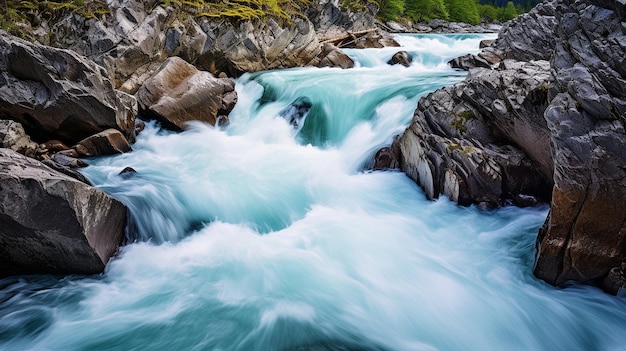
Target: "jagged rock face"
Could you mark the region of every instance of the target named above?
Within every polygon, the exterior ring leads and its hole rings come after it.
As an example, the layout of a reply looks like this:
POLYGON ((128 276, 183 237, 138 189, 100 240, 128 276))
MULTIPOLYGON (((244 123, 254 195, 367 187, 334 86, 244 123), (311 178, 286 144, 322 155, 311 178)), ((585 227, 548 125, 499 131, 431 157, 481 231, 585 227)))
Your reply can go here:
MULTIPOLYGON (((555 41, 556 15, 557 0, 549 0, 536 5, 531 11, 512 20, 506 23, 499 32, 498 38, 494 44, 484 48, 478 55, 479 59, 490 64, 496 64, 506 59, 510 59, 522 61, 543 60, 550 60, 554 51, 555 41)), ((472 66, 467 66, 462 64, 458 67, 465 69, 472 66)), ((468 61, 466 57, 461 63, 465 63, 468 61)))
POLYGON ((413 121, 400 140, 402 169, 422 186, 429 198, 435 198, 442 194, 463 205, 475 203, 495 208, 509 200, 513 201, 521 194, 548 199, 551 185, 552 163, 549 151, 549 137, 542 114, 547 104, 547 92, 549 73, 548 61, 524 62, 504 61, 498 70, 482 69, 471 70, 466 80, 451 87, 441 89, 420 100, 413 121))
MULTIPOLYGON (((321 40, 347 32, 376 28, 374 14, 377 9, 369 3, 366 10, 357 12, 340 10, 338 1, 323 1, 307 9, 307 18, 293 17, 290 24, 280 25, 274 20, 253 20, 237 22, 221 18, 192 18, 186 13, 181 15, 176 8, 159 6, 156 1, 122 0, 108 1, 110 17, 85 19, 74 13, 52 27, 52 35, 38 38, 51 45, 71 49, 90 58, 107 70, 113 81, 115 87, 133 95, 169 56, 178 56, 202 70, 206 70, 217 76, 223 73, 233 78, 244 73, 279 68, 314 66, 320 64, 321 40)), ((396 45, 390 37, 373 34, 358 40, 357 47, 379 47, 396 45)))
POLYGON ((31 274, 51 273, 56 274, 93 274, 102 272, 108 260, 116 251, 124 237, 127 210, 124 205, 110 197, 101 191, 55 171, 32 159, 16 153, 8 149, 0 149, 0 275, 31 274))
POLYGON ((204 20, 199 24, 212 40, 207 47, 207 53, 198 59, 198 66, 213 72, 212 67, 217 67, 221 64, 219 60, 226 60, 231 67, 222 67, 222 70, 230 71, 231 75, 243 72, 254 72, 271 69, 307 66, 317 64, 317 57, 321 52, 321 46, 318 40, 312 23, 306 19, 299 18, 294 20, 292 24, 282 28, 274 21, 270 19, 265 22, 258 20, 241 22, 237 28, 225 21, 212 21, 204 20))
MULTIPOLYGON (((550 214, 538 237, 535 275, 553 284, 561 284, 569 280, 584 282, 604 277, 613 267, 619 267, 626 257, 626 130, 626 34, 624 27, 626 16, 623 1, 564 1, 559 4, 558 22, 555 51, 552 61, 551 102, 544 114, 551 134, 551 145, 555 164, 553 201, 550 214)), ((609 286, 609 290, 616 292, 616 286, 609 286)))
POLYGON ((202 121, 215 125, 219 116, 226 115, 231 111, 237 100, 234 80, 229 78, 215 78, 208 72, 199 70, 177 57, 172 57, 165 61, 162 66, 139 90, 136 95, 138 101, 140 105, 142 115, 159 120, 165 127, 177 130, 183 129, 186 122, 195 120, 202 121))
POLYGON ((343 34, 347 31, 359 31, 376 28, 376 21, 374 16, 378 10, 377 6, 372 2, 368 2, 365 9, 361 11, 340 10, 341 6, 339 0, 322 0, 315 6, 310 7, 307 11, 307 17, 314 23, 317 34, 320 41, 338 36, 343 34))
POLYGON ((557 11, 557 0, 549 0, 536 5, 529 13, 507 22, 499 33, 499 37, 494 48, 500 50, 505 54, 503 58, 523 61, 540 60, 550 60, 554 50, 555 44, 554 30, 557 23, 555 15, 557 11))
POLYGON ((59 139, 67 143, 72 144, 88 136, 110 128, 115 128, 131 136, 135 115, 134 98, 114 90, 103 68, 72 51, 53 48, 27 42, 0 31, 0 119, 10 119, 20 122, 32 138, 39 141, 59 139))

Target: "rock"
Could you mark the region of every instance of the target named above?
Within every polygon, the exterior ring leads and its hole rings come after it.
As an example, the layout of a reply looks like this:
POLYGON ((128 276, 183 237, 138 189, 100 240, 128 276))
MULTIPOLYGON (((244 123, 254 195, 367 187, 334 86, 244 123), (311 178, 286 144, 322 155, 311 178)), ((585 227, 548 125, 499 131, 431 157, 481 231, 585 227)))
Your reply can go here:
POLYGON ((601 285, 604 290, 614 295, 622 297, 626 296, 626 263, 622 263, 619 267, 612 268, 604 279, 601 285))
POLYGON ((447 63, 453 68, 458 69, 468 70, 474 68, 480 67, 485 68, 491 68, 491 64, 483 58, 475 55, 467 54, 462 56, 455 58, 447 63))
POLYGON ((427 26, 421 25, 416 26, 415 29, 422 27, 419 32, 448 33, 496 33, 501 30, 501 26, 498 24, 486 24, 472 25, 467 23, 459 22, 450 22, 440 19, 436 19, 429 22, 427 26))
POLYGON ((319 5, 310 7, 306 10, 306 14, 315 27, 316 34, 320 42, 332 38, 345 34, 347 31, 356 32, 371 29, 377 27, 377 21, 374 17, 378 10, 375 4, 371 2, 367 3, 363 9, 358 11, 347 8, 340 8, 339 2, 331 1, 319 2, 319 5))
POLYGON ((513 200, 521 194, 547 200, 550 195, 553 162, 550 152, 549 137, 543 112, 548 103, 547 96, 549 73, 549 64, 545 61, 526 62, 504 61, 496 70, 477 68, 470 71, 465 81, 437 91, 420 100, 413 120, 400 140, 402 170, 421 185, 430 199, 443 194, 462 205, 479 204, 489 207, 496 207, 513 200))
POLYGON ((479 48, 482 49, 489 47, 490 47, 495 44, 495 40, 489 39, 485 39, 487 40, 481 40, 479 44, 479 48))
POLYGON ((122 178, 127 179, 129 179, 136 175, 137 172, 134 168, 130 167, 125 167, 119 174, 122 178))
POLYGON ((113 129, 109 129, 86 138, 77 143, 77 144, 74 148, 81 157, 87 157, 107 155, 115 154, 119 154, 132 151, 132 149, 126 138, 117 130, 113 129))
POLYGON ((399 141, 399 135, 394 140, 391 146, 380 148, 382 149, 378 150, 374 157, 373 164, 371 168, 374 170, 400 169, 400 155, 401 153, 399 141))
POLYGON ((304 126, 305 119, 313 105, 308 97, 300 97, 295 100, 286 108, 279 112, 279 115, 287 121, 293 128, 293 129, 298 131, 304 126))
POLYGON ((57 153, 52 156, 51 160, 59 165, 63 167, 76 168, 80 168, 88 166, 88 164, 80 159, 65 155, 66 154, 57 153))
POLYGON ((387 63, 387 64, 392 65, 400 64, 406 67, 409 67, 412 61, 412 57, 411 56, 408 52, 404 51, 400 51, 396 53, 392 56, 392 57, 387 63))
POLYGON ((554 54, 552 58, 552 82, 550 89, 551 101, 544 114, 549 129, 554 160, 554 188, 550 213, 537 238, 537 256, 534 272, 536 276, 552 284, 559 285, 569 281, 584 282, 601 280, 615 267, 619 267, 626 259, 626 170, 626 122, 626 67, 623 62, 626 55, 626 33, 623 29, 624 17, 618 10, 618 2, 579 1, 575 2, 558 1, 558 7, 554 54))
POLYGON ((338 67, 343 69, 354 68, 354 61, 347 55, 335 46, 332 44, 328 43, 324 44, 321 56, 322 58, 317 67, 338 67))
POLYGON ((58 140, 50 140, 45 142, 40 145, 41 148, 44 149, 49 152, 56 152, 63 151, 71 149, 70 148, 62 142, 58 140))
POLYGON ((229 114, 238 99, 234 89, 235 83, 233 79, 222 79, 213 77, 209 72, 201 71, 177 57, 172 57, 165 61, 159 70, 139 90, 136 95, 138 101, 140 105, 142 116, 156 119, 162 123, 165 127, 177 130, 183 129, 186 122, 194 120, 202 121, 215 125, 218 116, 229 114))
POLYGON ((199 25, 209 37, 214 36, 214 40, 208 40, 205 52, 196 63, 199 68, 208 70, 213 73, 225 72, 230 76, 237 76, 244 72, 254 72, 271 69, 308 66, 317 64, 318 56, 321 51, 321 46, 318 40, 312 23, 304 18, 295 18, 291 24, 283 28, 270 18, 265 22, 260 20, 242 21, 237 28, 226 20, 217 21, 201 20, 199 25))
POLYGON ((9 120, 0 120, 0 148, 8 148, 19 153, 33 158, 38 148, 38 145, 30 139, 30 138, 25 132, 21 124, 17 122, 9 120))
POLYGON ((506 59, 513 59, 522 61, 541 60, 550 60, 555 46, 555 29, 557 22, 555 16, 557 9, 557 0, 548 0, 540 3, 527 13, 520 16, 506 23, 499 32, 499 36, 493 48, 494 49, 503 52, 502 57, 506 59))
POLYGON ((133 124, 134 115, 120 98, 118 94, 113 88, 103 68, 71 51, 52 48, 27 42, 0 31, 0 119, 10 119, 21 123, 29 135, 36 140, 58 139, 64 142, 72 144, 88 136, 110 128, 118 129, 125 133, 132 133, 128 126, 133 124))
POLYGON ((399 23, 394 21, 389 21, 385 23, 388 29, 389 28, 392 32, 397 33, 405 33, 410 31, 406 28, 406 27, 399 23))
POLYGON ((124 237, 127 210, 124 205, 110 197, 101 191, 51 169, 37 161, 23 156, 7 149, 0 149, 0 275, 33 274, 94 274, 102 272, 109 259, 117 250, 124 237))

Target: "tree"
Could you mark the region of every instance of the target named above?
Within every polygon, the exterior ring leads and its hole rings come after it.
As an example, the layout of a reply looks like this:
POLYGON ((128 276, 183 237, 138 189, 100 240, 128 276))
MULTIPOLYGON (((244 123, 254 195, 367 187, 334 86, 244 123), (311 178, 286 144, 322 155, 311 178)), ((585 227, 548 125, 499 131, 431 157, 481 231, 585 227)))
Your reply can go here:
POLYGON ((405 6, 404 0, 380 0, 380 7, 378 15, 381 19, 386 21, 393 20, 397 20, 400 15, 404 12, 404 4, 405 6))
POLYGON ((505 7, 503 11, 502 18, 500 18, 504 21, 507 21, 513 19, 518 15, 515 5, 512 1, 509 1, 505 7))
POLYGON ((427 22, 434 19, 442 19, 447 20, 449 16, 443 0, 406 0, 405 5, 405 15, 416 22, 423 21, 427 22))
POLYGON ((473 24, 480 24, 480 18, 477 5, 475 0, 445 0, 445 4, 447 8, 449 15, 449 19, 452 21, 463 22, 473 24))
POLYGON ((499 20, 502 16, 502 9, 494 6, 490 4, 481 4, 483 5, 479 5, 479 14, 481 18, 482 19, 489 22, 496 20, 499 20))

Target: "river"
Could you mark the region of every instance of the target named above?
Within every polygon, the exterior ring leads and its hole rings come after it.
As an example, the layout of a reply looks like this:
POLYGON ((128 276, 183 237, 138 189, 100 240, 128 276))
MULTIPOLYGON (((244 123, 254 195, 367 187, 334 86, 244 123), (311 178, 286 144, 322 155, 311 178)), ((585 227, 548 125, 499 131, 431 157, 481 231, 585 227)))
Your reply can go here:
POLYGON ((429 202, 419 187, 399 171, 366 171, 372 155, 407 127, 419 98, 434 90, 461 80, 466 73, 450 69, 445 62, 461 54, 478 51, 478 43, 488 35, 398 35, 398 40, 414 59, 410 67, 390 66, 385 63, 398 49, 345 50, 358 64, 353 70, 305 68, 246 74, 237 80, 238 102, 226 127, 218 128, 192 122, 183 133, 170 133, 149 122, 129 154, 93 159, 83 173, 100 188, 127 204, 132 213, 128 241, 102 275, 85 277, 25 276, 0 280, 0 350, 341 350, 623 350, 626 346, 626 302, 589 286, 552 287, 532 277, 535 235, 546 217, 548 206, 523 209, 512 207, 490 210, 457 206, 444 198, 429 202), (136 174, 118 175, 123 168, 132 166, 136 174))

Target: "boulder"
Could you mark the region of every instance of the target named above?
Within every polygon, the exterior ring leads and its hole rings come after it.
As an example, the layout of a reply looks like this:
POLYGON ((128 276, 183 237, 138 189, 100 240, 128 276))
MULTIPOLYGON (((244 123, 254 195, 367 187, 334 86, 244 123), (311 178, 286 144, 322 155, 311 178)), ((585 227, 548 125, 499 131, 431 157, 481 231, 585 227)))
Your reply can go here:
MULTIPOLYGON (((554 160, 554 189, 550 213, 537 238, 536 276, 558 286, 569 281, 585 282, 602 280, 614 267, 621 267, 626 258, 626 141, 626 66, 624 60, 626 49, 625 15, 619 2, 603 1, 559 1, 552 70, 551 101, 544 114, 549 129, 554 160)), ((611 284, 605 284, 613 294, 624 287, 614 272, 611 284)))
POLYGON ((0 275, 33 274, 94 274, 102 272, 109 259, 116 252, 124 237, 127 210, 125 206, 101 191, 51 169, 35 160, 16 153, 8 149, 0 149, 0 275))
POLYGON ((194 120, 202 121, 215 125, 219 116, 228 114, 234 106, 237 100, 234 80, 229 78, 215 78, 208 72, 199 70, 177 57, 171 57, 163 63, 161 67, 139 90, 136 95, 141 109, 141 115, 149 118, 153 118, 161 122, 165 127, 177 130, 183 129, 186 122, 194 120))
POLYGON ((338 48, 332 44, 326 43, 323 47, 320 63, 317 65, 320 67, 338 67, 343 69, 352 68, 354 67, 354 61, 347 55, 338 48))
POLYGON ((58 139, 69 144, 73 144, 88 136, 110 128, 115 128, 125 133, 132 134, 131 126, 135 115, 132 104, 133 98, 129 96, 120 97, 121 93, 114 90, 105 70, 87 59, 71 51, 53 48, 27 42, 0 31, 0 119, 10 119, 19 122, 33 139, 40 141, 58 139))
POLYGON ((531 11, 508 22, 502 27, 495 45, 487 50, 488 53, 492 50, 501 52, 502 58, 507 59, 513 59, 522 61, 543 60, 550 60, 555 46, 555 30, 557 22, 555 15, 557 11, 557 0, 549 0, 537 4, 531 11))
POLYGON ((452 59, 448 63, 451 67, 457 69, 468 70, 472 68, 479 68, 477 67, 486 68, 491 68, 491 64, 486 60, 482 57, 470 54, 468 54, 452 59))
POLYGON ((488 207, 496 207, 513 201, 523 195, 549 200, 551 186, 552 166, 548 133, 543 113, 547 103, 547 91, 549 75, 549 63, 545 61, 527 62, 506 61, 496 69, 472 69, 464 82, 437 91, 420 100, 412 122, 400 139, 401 161, 402 169, 422 186, 428 198, 435 198, 442 194, 463 205, 477 204, 488 207))
POLYGON ((126 138, 117 130, 113 129, 109 129, 86 138, 77 143, 77 144, 74 148, 81 157, 89 157, 106 155, 119 154, 132 151, 132 149, 126 138))
POLYGON ((387 63, 387 64, 392 65, 400 64, 406 67, 409 67, 412 61, 412 57, 411 56, 408 52, 404 51, 400 51, 395 53, 387 63))
POLYGON ((9 120, 0 120, 0 148, 8 148, 19 153, 30 157, 34 156, 38 148, 37 143, 33 142, 25 132, 21 124, 17 122, 9 120))

